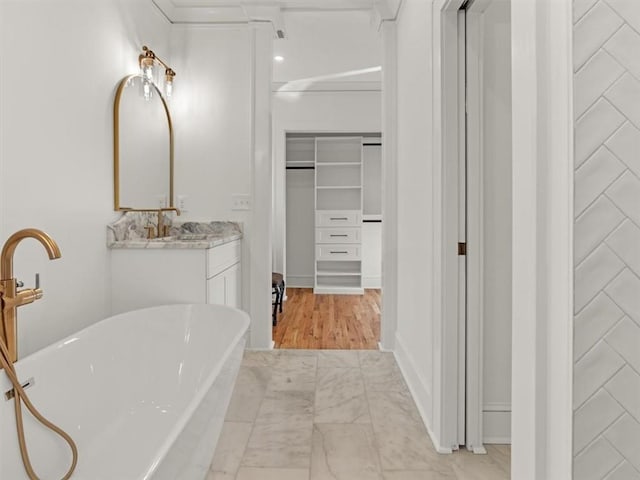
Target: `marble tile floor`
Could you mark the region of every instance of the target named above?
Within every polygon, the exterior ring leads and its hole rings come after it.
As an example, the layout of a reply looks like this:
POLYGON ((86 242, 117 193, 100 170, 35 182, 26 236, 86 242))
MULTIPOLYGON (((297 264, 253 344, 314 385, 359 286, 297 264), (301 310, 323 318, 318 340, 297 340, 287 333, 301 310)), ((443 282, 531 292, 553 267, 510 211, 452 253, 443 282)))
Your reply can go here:
POLYGON ((302 350, 274 350, 268 352, 246 351, 207 480, 501 480, 509 478, 510 450, 508 446, 488 446, 488 455, 474 455, 463 450, 447 456, 435 452, 415 405, 392 354, 378 351, 302 350))

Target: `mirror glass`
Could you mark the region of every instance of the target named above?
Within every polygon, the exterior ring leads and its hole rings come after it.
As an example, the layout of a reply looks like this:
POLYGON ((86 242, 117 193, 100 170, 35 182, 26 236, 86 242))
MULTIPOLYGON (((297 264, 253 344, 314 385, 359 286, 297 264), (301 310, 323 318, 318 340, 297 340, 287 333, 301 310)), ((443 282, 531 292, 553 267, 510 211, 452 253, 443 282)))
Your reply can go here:
POLYGON ((167 105, 161 93, 155 85, 146 81, 141 75, 131 75, 122 80, 116 93, 114 108, 114 184, 115 210, 134 209, 156 209, 162 207, 173 207, 173 136, 171 119, 167 105))

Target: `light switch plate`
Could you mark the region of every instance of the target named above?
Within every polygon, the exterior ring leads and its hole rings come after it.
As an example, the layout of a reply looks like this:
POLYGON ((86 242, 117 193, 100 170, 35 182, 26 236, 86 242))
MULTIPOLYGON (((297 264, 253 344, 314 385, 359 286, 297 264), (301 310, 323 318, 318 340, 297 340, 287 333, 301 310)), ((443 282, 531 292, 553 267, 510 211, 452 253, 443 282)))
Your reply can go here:
POLYGON ((232 194, 232 210, 251 210, 251 202, 249 194, 232 194))

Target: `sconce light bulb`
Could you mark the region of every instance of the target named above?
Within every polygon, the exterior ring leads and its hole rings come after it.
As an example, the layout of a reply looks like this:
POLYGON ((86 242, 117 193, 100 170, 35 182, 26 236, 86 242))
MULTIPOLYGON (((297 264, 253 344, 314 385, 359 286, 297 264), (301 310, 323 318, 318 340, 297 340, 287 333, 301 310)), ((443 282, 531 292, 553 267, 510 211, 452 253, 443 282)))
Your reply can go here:
POLYGON ((147 80, 152 81, 153 81, 153 68, 150 64, 149 66, 145 66, 144 70, 144 74, 147 80))
POLYGON ((173 82, 166 82, 165 89, 165 93, 168 98, 170 98, 172 95, 173 86, 173 82))
POLYGON ((146 81, 145 80, 143 88, 144 92, 144 96, 145 100, 150 100, 151 96, 151 92, 150 83, 146 81))

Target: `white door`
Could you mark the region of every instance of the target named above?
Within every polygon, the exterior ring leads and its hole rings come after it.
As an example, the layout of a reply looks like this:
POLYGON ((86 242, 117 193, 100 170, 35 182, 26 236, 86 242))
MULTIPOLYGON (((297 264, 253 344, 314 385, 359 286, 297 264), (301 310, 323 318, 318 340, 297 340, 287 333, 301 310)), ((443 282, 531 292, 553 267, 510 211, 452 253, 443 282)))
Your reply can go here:
POLYGON ((510 0, 475 0, 466 9, 466 94, 467 116, 466 132, 468 216, 467 221, 467 262, 466 385, 466 446, 476 452, 482 452, 484 443, 510 443, 511 389, 511 284, 512 214, 511 167, 512 163, 511 124, 511 55, 510 0))

